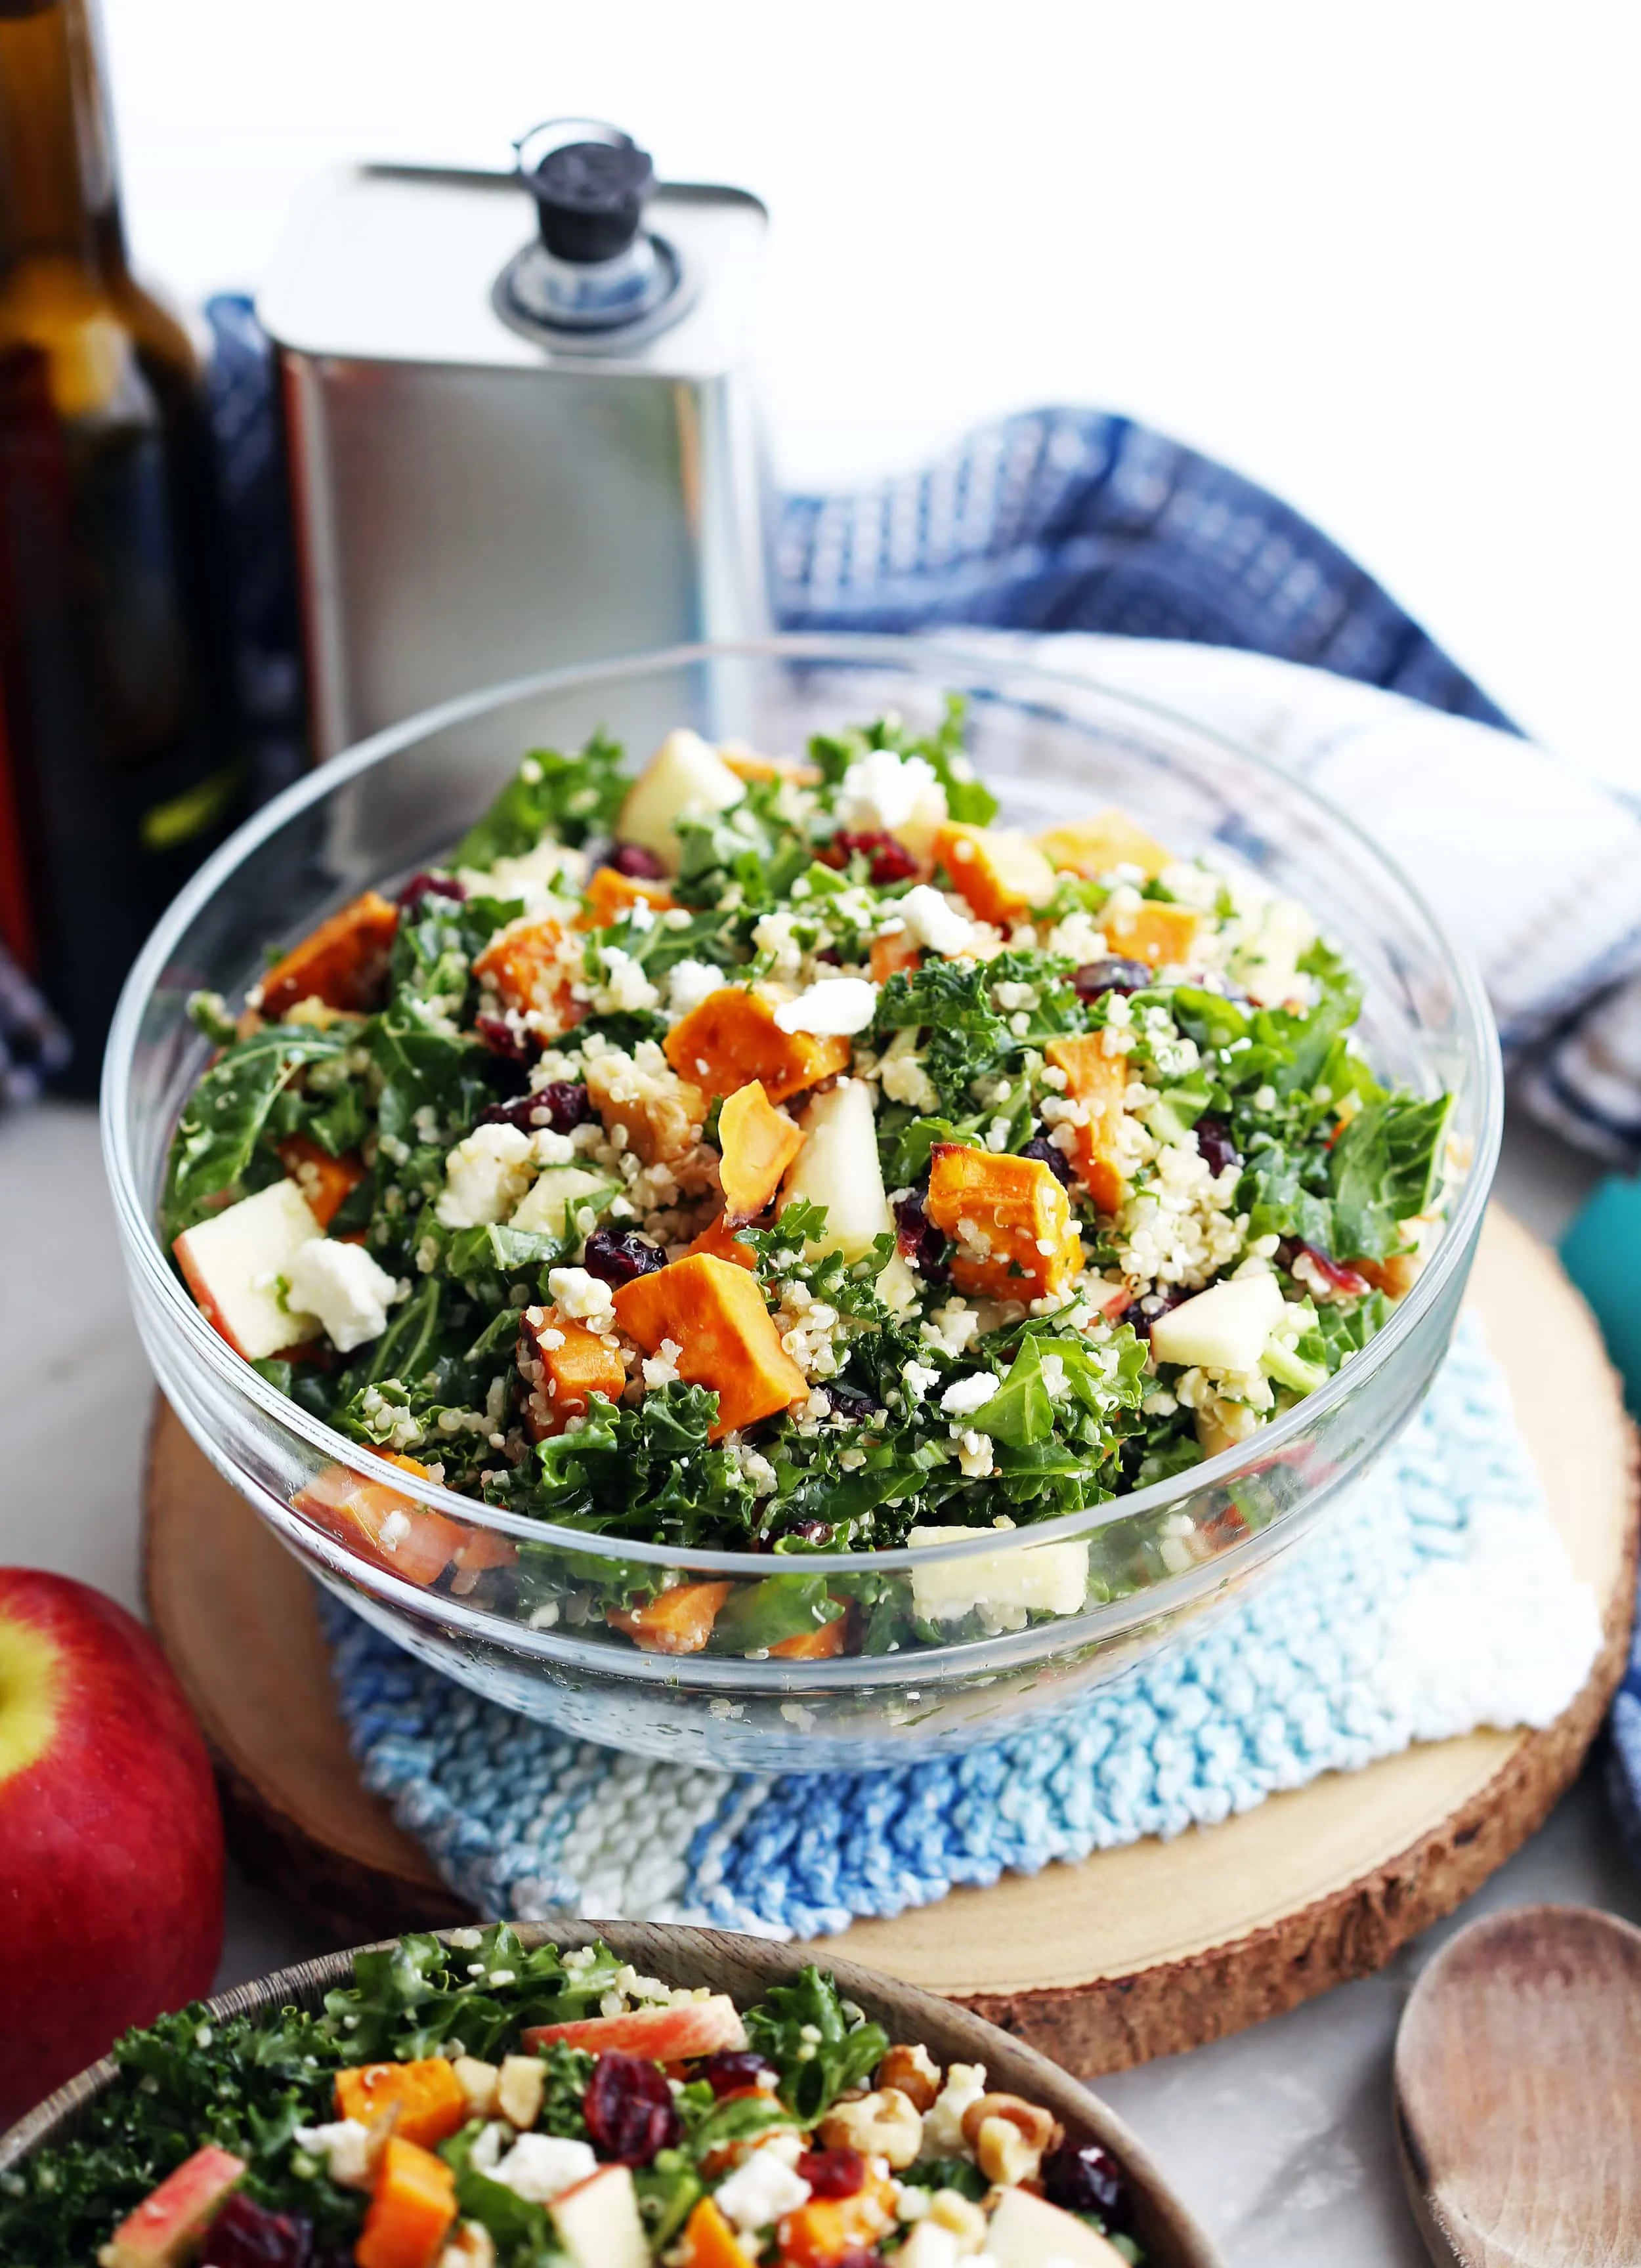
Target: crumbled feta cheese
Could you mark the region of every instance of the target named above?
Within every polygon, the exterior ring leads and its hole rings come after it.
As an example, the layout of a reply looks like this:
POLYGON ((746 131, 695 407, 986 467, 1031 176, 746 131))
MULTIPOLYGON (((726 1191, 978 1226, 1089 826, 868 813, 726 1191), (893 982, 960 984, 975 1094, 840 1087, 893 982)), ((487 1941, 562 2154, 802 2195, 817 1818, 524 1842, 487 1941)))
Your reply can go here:
POLYGON ((685 959, 676 964, 669 975, 667 1004, 669 1013, 680 1020, 725 983, 725 971, 694 959, 685 959))
POLYGON ((962 2154, 965 2147, 962 2128, 963 2112, 986 2093, 986 2066, 954 2063, 948 2070, 944 2088, 925 2117, 921 2154, 926 2159, 962 2154))
POLYGON ((603 949, 604 977, 593 992, 592 1005, 598 1013, 638 1012, 652 1010, 659 1006, 660 994, 646 975, 642 965, 621 948, 611 946, 603 949))
POLYGON ((846 976, 825 979, 812 984, 793 1000, 776 1008, 773 1020, 782 1031, 822 1035, 854 1035, 871 1023, 876 1005, 878 987, 865 978, 846 976))
POLYGON ((921 1112, 934 1114, 940 1107, 939 1094, 918 1057, 919 1033, 915 1028, 906 1028, 898 1032, 878 1062, 877 1078, 883 1092, 891 1101, 903 1102, 921 1112))
POLYGON ((964 1430, 957 1434, 959 1468, 966 1477, 981 1478, 988 1476, 994 1469, 994 1446, 989 1437, 972 1430, 964 1430))
POLYGON ((595 1331, 609 1330, 615 1325, 612 1287, 581 1267, 552 1268, 548 1276, 549 1289, 553 1303, 564 1315, 588 1324, 595 1331))
POLYGON ((940 1373, 935 1370, 913 1361, 906 1366, 904 1379, 908 1394, 914 1399, 919 1399, 937 1382, 940 1373))
POLYGON ((958 955, 970 948, 976 936, 975 924, 951 906, 945 895, 930 885, 919 883, 898 903, 898 909, 907 929, 921 946, 945 955, 958 955))
POLYGON ((436 1217, 445 1227, 462 1228, 491 1225, 508 1218, 529 1189, 534 1155, 531 1137, 521 1130, 504 1123, 478 1126, 449 1152, 446 1161, 446 1185, 435 1205, 436 1217))
POLYGON ((654 1391, 677 1381, 677 1360, 683 1351, 680 1344, 669 1338, 663 1338, 655 1355, 645 1359, 640 1366, 646 1390, 654 1391))
POLYGON ((948 1416, 967 1416, 979 1409, 998 1392, 1001 1381, 994 1373, 984 1371, 956 1381, 947 1388, 941 1398, 940 1408, 948 1416))
POLYGON ((362 1246, 326 1238, 301 1245, 289 1265, 289 1305, 294 1309, 316 1315, 336 1348, 345 1354, 379 1336, 387 1327, 388 1307, 405 1294, 406 1288, 386 1272, 362 1246))
POLYGON ((944 796, 932 767, 921 757, 903 758, 890 749, 874 748, 848 766, 841 783, 836 809, 842 827, 852 831, 883 830, 893 833, 939 795, 944 816, 944 796))
POLYGON ((546 2204, 597 2171, 597 2162, 592 2147, 586 2141, 531 2132, 521 2133, 505 2155, 496 2164, 491 2177, 529 2202, 546 2204))
POLYGON ((292 2138, 299 2148, 324 2160, 330 2179, 340 2186, 368 2189, 372 2183, 369 2131, 364 2123, 350 2118, 307 2128, 295 2127, 292 2138))
POLYGON ((811 2185, 792 2168, 761 2149, 751 2153, 722 2183, 714 2194, 719 2210, 738 2228, 748 2234, 770 2227, 804 2204, 811 2195, 811 2185))

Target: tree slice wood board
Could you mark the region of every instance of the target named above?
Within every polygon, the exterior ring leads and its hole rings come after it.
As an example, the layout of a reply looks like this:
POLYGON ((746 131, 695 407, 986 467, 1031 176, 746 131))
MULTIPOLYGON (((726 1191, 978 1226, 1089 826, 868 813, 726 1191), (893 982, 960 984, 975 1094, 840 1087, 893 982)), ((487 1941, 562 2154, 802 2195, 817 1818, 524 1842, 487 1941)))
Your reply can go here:
MULTIPOLYGON (((1623 1672, 1634 1593, 1637 1516, 1635 1439, 1593 1322, 1552 1256, 1496 1208, 1480 1241, 1469 1298, 1509 1378, 1517 1415, 1576 1570, 1596 1591, 1606 1640, 1588 1684, 1561 1719, 1543 1732, 1491 1732, 1415 1748, 1352 1774, 1330 1775, 1221 1824, 966 1890, 894 1920, 860 1922, 826 1948, 959 2000, 1085 2076, 1116 2070, 1223 2036, 1382 1965, 1408 1938, 1451 1911, 1520 1845, 1572 1780, 1623 1672)), ((310 1580, 160 1403, 151 1443, 144 1569, 150 1614, 216 1753, 233 1845, 243 1865, 338 1942, 471 1918, 419 1846, 363 1788, 336 1710, 310 1580)))

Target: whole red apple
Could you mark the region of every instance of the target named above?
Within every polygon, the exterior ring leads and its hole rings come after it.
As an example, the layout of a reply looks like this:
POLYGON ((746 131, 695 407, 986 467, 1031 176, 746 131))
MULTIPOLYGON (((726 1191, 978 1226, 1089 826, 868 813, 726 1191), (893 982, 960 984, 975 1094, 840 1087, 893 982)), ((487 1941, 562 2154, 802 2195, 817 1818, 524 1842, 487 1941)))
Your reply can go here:
POLYGON ((0 2124, 2 2128, 106 2051, 120 2032, 209 1992, 223 1937, 223 1840, 218 1807, 205 1747, 176 1680, 152 1638, 125 1609, 81 1582, 37 1570, 0 1569, 0 2124))

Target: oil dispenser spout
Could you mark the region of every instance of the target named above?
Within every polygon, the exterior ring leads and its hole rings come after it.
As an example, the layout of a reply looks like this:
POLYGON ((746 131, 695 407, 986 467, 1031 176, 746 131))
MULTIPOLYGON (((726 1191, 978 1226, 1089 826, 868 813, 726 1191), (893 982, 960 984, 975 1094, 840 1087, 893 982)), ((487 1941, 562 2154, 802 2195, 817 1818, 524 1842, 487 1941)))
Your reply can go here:
POLYGON ((507 281, 515 312, 537 323, 582 331, 606 330, 632 324, 653 313, 677 286, 677 264, 643 229, 644 205, 655 185, 654 161, 629 136, 601 121, 561 118, 536 127, 515 144, 518 179, 536 205, 539 244, 514 264, 507 281))

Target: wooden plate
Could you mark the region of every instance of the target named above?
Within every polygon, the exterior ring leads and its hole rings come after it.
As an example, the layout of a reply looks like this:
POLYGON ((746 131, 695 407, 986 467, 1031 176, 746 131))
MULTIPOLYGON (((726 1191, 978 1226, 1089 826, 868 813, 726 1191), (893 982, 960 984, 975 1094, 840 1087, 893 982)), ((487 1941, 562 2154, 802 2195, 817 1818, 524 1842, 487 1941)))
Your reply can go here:
MULTIPOLYGON (((1184 2206, 1173 2197, 1143 2146, 1111 2110, 1036 2053, 962 2009, 854 1963, 834 1962, 839 1989, 899 2042, 922 2042, 942 2065, 957 2062, 985 2064, 991 2088, 1043 2104, 1077 2143, 1099 2142, 1117 2158, 1128 2179, 1135 2230, 1155 2268, 1219 2268, 1218 2256, 1184 2206)), ((809 1948, 688 1928, 633 1923, 568 1923, 520 1926, 520 1936, 531 1947, 549 1938, 564 1948, 578 1947, 599 1933, 636 1969, 678 1985, 709 1985, 745 2005, 810 1959, 809 1948)), ((351 1951, 325 1956, 240 1987, 211 2004, 222 2015, 298 2005, 317 2007, 327 1990, 351 1981, 351 1951)), ((108 2085, 117 2067, 107 2058, 69 2083, 0 2140, 0 2174, 43 2144, 69 2139, 85 2106, 108 2085)))
MULTIPOLYGON (((877 1969, 961 2001, 1082 2073, 1112 2071, 1220 2036, 1383 1964, 1403 1941, 1462 1901, 1528 1837, 1575 1775, 1623 1671, 1634 1591, 1637 1507, 1632 1432, 1593 1321, 1551 1255, 1496 1209, 1484 1231, 1470 1288, 1575 1566, 1600 1600, 1607 1638, 1589 1684, 1546 1732, 1485 1733, 1411 1749, 1356 1774, 1328 1776, 1221 1825, 966 1891, 891 1921, 862 1922, 828 1946, 877 1969)), ((251 1510, 215 1472, 162 1403, 152 1438, 145 1580, 151 1615, 218 1758, 232 1840, 243 1863, 338 1940, 469 1918, 420 1848, 361 1787, 336 1710, 308 1578, 251 1510)))

